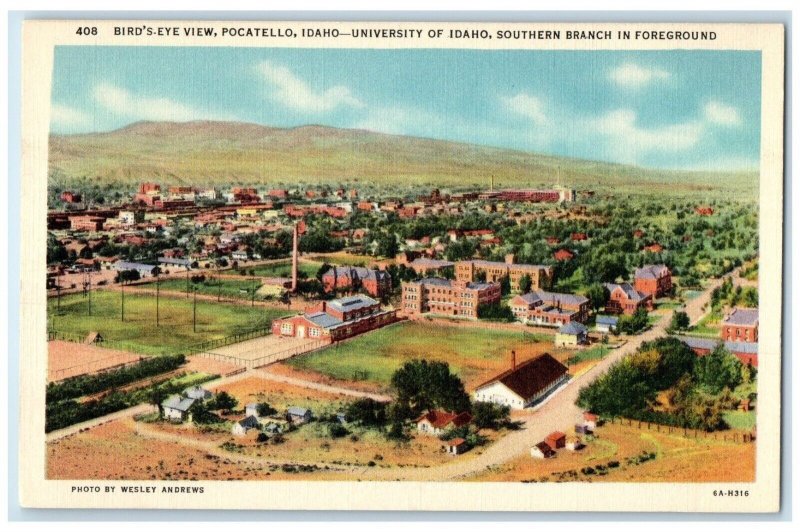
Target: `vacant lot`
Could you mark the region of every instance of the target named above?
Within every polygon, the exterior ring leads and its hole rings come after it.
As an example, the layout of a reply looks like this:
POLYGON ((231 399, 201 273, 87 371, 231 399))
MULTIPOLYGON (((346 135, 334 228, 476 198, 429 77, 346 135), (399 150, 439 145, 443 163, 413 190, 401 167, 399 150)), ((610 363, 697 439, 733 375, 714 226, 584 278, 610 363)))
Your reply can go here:
POLYGON ((452 327, 422 322, 405 322, 379 329, 323 350, 293 358, 284 363, 295 370, 318 374, 340 380, 369 382, 375 384, 378 390, 388 387, 393 372, 405 362, 414 359, 445 361, 464 380, 468 390, 510 367, 510 350, 516 350, 518 363, 548 351, 559 359, 566 360, 573 352, 561 349, 556 350, 550 342, 534 342, 531 336, 522 332, 461 327, 452 327))
POLYGON ((121 321, 121 292, 101 290, 92 292, 90 316, 88 299, 80 295, 62 296, 60 312, 56 310, 56 300, 48 300, 48 311, 49 325, 52 330, 84 336, 91 331, 99 332, 114 348, 150 355, 178 353, 197 343, 259 328, 268 326, 275 317, 285 314, 286 310, 197 300, 197 331, 193 332, 193 303, 192 299, 161 297, 159 303, 159 326, 156 325, 156 296, 125 293, 125 322, 121 321))
POLYGON ((50 341, 48 345, 48 382, 51 382, 89 373, 94 373, 139 360, 140 356, 129 352, 99 347, 95 345, 86 345, 73 342, 59 341, 50 341))
MULTIPOLYGON (((191 297, 192 291, 196 289, 199 294, 222 297, 222 299, 239 299, 250 301, 253 292, 261 286, 260 280, 249 277, 242 277, 242 279, 218 278, 213 278, 207 277, 204 282, 194 283, 189 281, 188 285, 189 289, 189 297, 191 297)), ((159 284, 161 290, 185 293, 187 292, 187 280, 178 278, 163 281, 159 284)), ((155 285, 151 283, 145 286, 150 289, 154 289, 155 285)), ((262 299, 260 296, 256 295, 256 299, 262 299)))
MULTIPOLYGON (((335 265, 363 266, 367 267, 376 261, 376 257, 368 255, 360 255, 352 254, 339 251, 341 252, 334 252, 314 255, 310 257, 310 260, 316 261, 320 264, 324 262, 335 265)), ((394 259, 388 259, 391 261, 394 259)))
POLYGON ((622 482, 752 482, 755 478, 755 445, 684 437, 678 433, 669 434, 639 429, 634 426, 604 425, 596 430, 597 438, 579 452, 571 452, 561 448, 554 459, 544 460, 524 456, 469 479, 477 481, 521 481, 554 482, 561 481, 622 482), (652 457, 637 464, 635 459, 644 453, 652 457), (590 466, 594 471, 592 475, 581 471, 590 466), (618 462, 618 467, 608 467, 609 462, 618 462))
MULTIPOLYGON (((258 277, 291 277, 291 260, 285 262, 252 266, 248 266, 246 263, 241 265, 240 270, 246 271, 248 275, 254 275, 258 277)), ((300 277, 305 276, 309 278, 315 277, 322 263, 320 262, 303 260, 298 263, 298 273, 300 277)), ((224 272, 235 275, 237 272, 233 270, 224 272)))

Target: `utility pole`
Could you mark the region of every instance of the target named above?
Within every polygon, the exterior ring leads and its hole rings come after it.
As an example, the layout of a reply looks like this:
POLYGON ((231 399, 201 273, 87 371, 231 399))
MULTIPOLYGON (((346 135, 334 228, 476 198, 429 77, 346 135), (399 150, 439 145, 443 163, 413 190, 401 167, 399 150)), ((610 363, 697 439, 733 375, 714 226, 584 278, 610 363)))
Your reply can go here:
POLYGON ((125 318, 125 306, 124 283, 124 279, 121 285, 121 321, 124 322, 125 318))
POLYGON ((187 266, 186 273, 186 296, 188 299, 189 295, 189 290, 190 286, 189 281, 190 281, 189 276, 189 269, 187 266))
POLYGON ((222 284, 221 280, 218 275, 217 277, 218 289, 218 302, 221 301, 221 288, 222 284))
POLYGON ((193 303, 193 332, 196 333, 196 314, 197 292, 197 288, 195 287, 193 291, 194 292, 193 303))
POLYGON ((251 307, 254 307, 254 302, 256 290, 256 280, 257 279, 253 278, 253 285, 251 291, 252 291, 251 298, 251 307))
POLYGON ((91 315, 91 271, 89 271, 88 274, 88 313, 90 317, 91 315))
POLYGON ((160 320, 159 307, 159 302, 160 282, 160 278, 158 274, 156 274, 156 324, 158 328, 160 320))

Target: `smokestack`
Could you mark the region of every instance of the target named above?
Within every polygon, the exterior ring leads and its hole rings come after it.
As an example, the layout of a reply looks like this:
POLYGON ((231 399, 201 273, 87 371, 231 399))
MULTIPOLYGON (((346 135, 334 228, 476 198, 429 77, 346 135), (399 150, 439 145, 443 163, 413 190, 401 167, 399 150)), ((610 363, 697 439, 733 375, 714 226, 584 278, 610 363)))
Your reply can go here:
POLYGON ((298 247, 299 233, 297 224, 295 224, 293 230, 293 241, 292 264, 292 279, 291 288, 292 292, 296 292, 297 288, 298 268, 298 247))
POLYGON ((515 371, 516 369, 516 354, 514 350, 512 350, 511 353, 511 367, 512 371, 515 371))

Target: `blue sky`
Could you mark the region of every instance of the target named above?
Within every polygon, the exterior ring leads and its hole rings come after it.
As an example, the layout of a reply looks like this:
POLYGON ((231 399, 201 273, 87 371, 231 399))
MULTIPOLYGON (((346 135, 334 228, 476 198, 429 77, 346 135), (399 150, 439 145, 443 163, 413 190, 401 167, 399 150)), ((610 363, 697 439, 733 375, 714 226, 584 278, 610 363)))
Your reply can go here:
POLYGON ((759 167, 761 61, 759 52, 731 51, 668 51, 646 52, 578 51, 351 50, 61 46, 55 49, 51 128, 56 134, 113 130, 138 120, 236 120, 280 127, 316 124, 459 141, 595 160, 634 164, 653 168, 733 170, 759 167))

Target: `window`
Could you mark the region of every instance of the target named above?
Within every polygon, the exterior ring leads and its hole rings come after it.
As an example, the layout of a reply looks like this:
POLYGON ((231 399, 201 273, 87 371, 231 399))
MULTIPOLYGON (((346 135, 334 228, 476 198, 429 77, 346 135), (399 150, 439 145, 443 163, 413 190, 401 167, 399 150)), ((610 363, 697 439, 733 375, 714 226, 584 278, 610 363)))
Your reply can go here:
POLYGON ((285 323, 281 324, 281 334, 284 334, 291 335, 293 331, 293 327, 292 324, 287 322, 288 323, 285 323))
POLYGON ((319 328, 311 328, 309 331, 309 335, 312 337, 319 337, 321 334, 321 332, 319 328))

